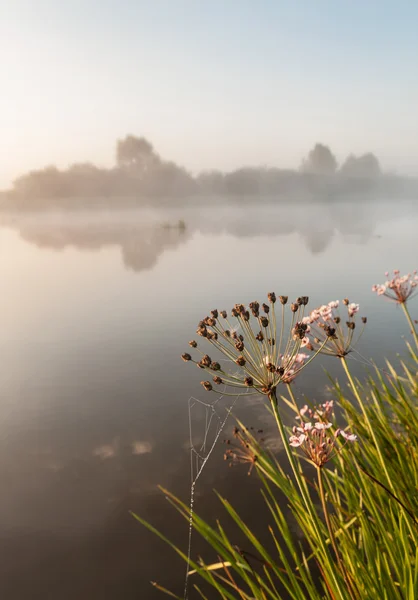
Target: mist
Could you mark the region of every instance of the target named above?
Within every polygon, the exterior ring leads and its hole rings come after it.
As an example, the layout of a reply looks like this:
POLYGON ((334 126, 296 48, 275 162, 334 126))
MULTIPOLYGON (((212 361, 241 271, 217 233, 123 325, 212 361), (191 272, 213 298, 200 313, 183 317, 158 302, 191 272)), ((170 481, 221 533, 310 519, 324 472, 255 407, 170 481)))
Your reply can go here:
POLYGON ((72 164, 68 169, 60 170, 54 165, 22 174, 14 181, 12 189, 2 192, 0 207, 4 209, 39 210, 82 208, 127 208, 176 204, 205 205, 209 202, 218 204, 228 202, 265 203, 358 201, 397 197, 411 198, 418 197, 418 178, 407 178, 383 172, 378 157, 370 151, 360 155, 349 154, 340 165, 330 147, 319 142, 303 157, 299 166, 293 169, 262 166, 246 166, 227 172, 216 170, 203 171, 195 176, 186 168, 160 156, 150 141, 143 137, 128 135, 116 143, 114 167, 101 168, 89 162, 72 164))

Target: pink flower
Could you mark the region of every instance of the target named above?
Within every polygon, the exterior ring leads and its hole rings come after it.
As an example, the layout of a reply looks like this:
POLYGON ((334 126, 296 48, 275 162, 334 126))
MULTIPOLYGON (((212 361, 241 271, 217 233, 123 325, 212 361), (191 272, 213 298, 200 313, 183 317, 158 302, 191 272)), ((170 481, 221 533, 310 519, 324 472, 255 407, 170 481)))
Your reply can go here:
POLYGON ((302 445, 306 438, 306 435, 304 434, 300 434, 299 436, 295 436, 295 435, 290 437, 289 440, 290 445, 294 447, 298 447, 302 445))
MULTIPOLYGON (((352 349, 356 342, 354 341, 356 325, 354 321, 355 316, 359 311, 359 305, 355 303, 350 303, 346 298, 343 303, 347 306, 349 321, 340 317, 338 300, 330 301, 327 305, 323 305, 313 310, 304 322, 309 328, 305 333, 310 339, 309 347, 305 339, 301 346, 307 346, 311 350, 318 351, 324 354, 341 358, 347 355, 352 349)), ((362 320, 365 325, 367 319, 364 318, 362 320)), ((360 336, 357 336, 357 342, 360 336)))
POLYGON ((303 364, 309 357, 309 355, 302 353, 298 353, 296 357, 295 362, 298 364, 303 364))
POLYGON ((355 434, 351 434, 346 432, 343 430, 339 430, 339 435, 340 435, 346 440, 352 442, 357 441, 357 437, 355 434))
POLYGON ((332 423, 328 423, 318 422, 316 423, 315 424, 315 429, 320 430, 324 430, 330 428, 332 425, 332 423))
MULTIPOLYGON (((331 435, 329 431, 333 424, 329 423, 318 422, 313 425, 311 422, 305 422, 301 421, 300 425, 293 427, 293 434, 289 439, 289 444, 293 447, 299 447, 308 459, 318 467, 325 465, 335 454, 339 453, 345 444, 342 446, 337 444, 337 436, 342 435, 346 441, 354 442, 358 438, 353 434, 347 433, 340 429, 338 429, 331 435)), ((300 411, 301 414, 307 411, 305 406, 300 411)))
MULTIPOLYGON (((393 279, 388 280, 383 284, 373 285, 371 290, 375 292, 379 295, 383 295, 395 302, 401 304, 405 303, 406 301, 417 293, 418 279, 415 270, 412 274, 408 273, 409 274, 400 277, 399 270, 393 270, 393 279)), ((388 277, 388 272, 384 274, 388 277)))
POLYGON ((310 341, 310 340, 308 336, 304 336, 301 341, 301 348, 307 347, 309 345, 310 341))
POLYGON ((349 317, 353 317, 359 310, 359 304, 358 304, 353 303, 349 304, 347 308, 348 310, 349 317))

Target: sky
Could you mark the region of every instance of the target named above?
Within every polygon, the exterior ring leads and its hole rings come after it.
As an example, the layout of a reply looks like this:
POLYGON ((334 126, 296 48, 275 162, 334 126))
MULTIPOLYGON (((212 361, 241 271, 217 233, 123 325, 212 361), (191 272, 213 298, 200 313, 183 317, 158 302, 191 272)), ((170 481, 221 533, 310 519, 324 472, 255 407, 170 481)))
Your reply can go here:
POLYGON ((341 163, 349 153, 375 152, 386 170, 418 176, 418 3, 409 1, 361 0, 94 0, 3 0, 0 5, 0 188, 7 188, 20 173, 53 164, 65 169, 70 163, 90 161, 107 168, 114 164, 116 140, 129 133, 148 137, 160 155, 184 165, 192 172, 215 168, 226 170, 252 164, 296 168, 316 141, 329 145, 341 163))

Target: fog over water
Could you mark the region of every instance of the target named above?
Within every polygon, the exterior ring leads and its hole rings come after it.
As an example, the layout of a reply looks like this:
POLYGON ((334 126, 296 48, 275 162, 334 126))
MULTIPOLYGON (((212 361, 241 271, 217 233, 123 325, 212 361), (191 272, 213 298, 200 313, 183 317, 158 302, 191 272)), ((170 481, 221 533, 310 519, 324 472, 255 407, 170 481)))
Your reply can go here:
MULTIPOLYGON (((188 399, 193 396, 206 403, 214 399, 199 386, 200 373, 179 359, 201 318, 212 308, 229 309, 237 302, 262 301, 268 290, 291 296, 310 295, 310 307, 348 296, 369 320, 357 352, 349 357, 355 374, 362 375, 372 357, 382 369, 385 355, 396 361, 396 352, 403 352, 406 329, 400 311, 371 292, 371 284, 383 281, 385 269, 412 270, 416 265, 418 206, 416 201, 362 201, 283 204, 257 203, 257 197, 242 205, 222 197, 206 206, 118 210, 1 211, 0 220, 0 273, 5 290, 0 299, 2 322, 0 353, 2 364, 0 412, 0 475, 4 485, 0 500, 0 541, 4 556, 0 569, 0 591, 6 599, 83 598, 157 598, 160 594, 148 584, 152 579, 182 594, 184 566, 167 547, 131 519, 128 510, 137 511, 185 548, 188 530, 157 488, 160 483, 188 501, 190 486, 189 428, 188 399)), ((204 471, 197 487, 196 509, 211 519, 223 515, 212 492, 213 488, 226 495, 263 539, 264 523, 260 513, 259 483, 244 464, 229 469, 223 460, 224 440, 230 435, 234 423, 231 418, 204 471)), ((333 359, 319 359, 294 382, 297 400, 332 398, 324 369, 341 376, 333 359)), ((274 428, 260 398, 242 398, 233 411, 250 426, 263 429, 266 444, 279 453, 274 428)), ((191 415, 193 444, 199 444, 205 432, 205 407, 194 405, 191 415)), ((209 549, 195 538, 191 550, 212 559, 209 549)), ((224 399, 217 407, 216 417, 224 415, 229 404, 224 399)))

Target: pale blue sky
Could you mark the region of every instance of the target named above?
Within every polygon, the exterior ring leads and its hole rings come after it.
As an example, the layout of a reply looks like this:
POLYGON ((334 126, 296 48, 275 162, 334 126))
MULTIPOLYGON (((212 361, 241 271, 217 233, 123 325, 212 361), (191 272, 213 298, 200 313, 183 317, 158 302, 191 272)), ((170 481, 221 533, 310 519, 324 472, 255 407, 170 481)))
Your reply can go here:
POLYGON ((5 187, 22 171, 54 163, 62 167, 72 162, 90 160, 104 166, 113 164, 115 139, 129 133, 148 136, 160 154, 187 166, 194 172, 209 168, 230 169, 244 164, 298 166, 302 157, 317 140, 329 144, 341 162, 349 152, 375 151, 385 168, 418 175, 418 3, 412 1, 338 0, 145 0, 14 0, 0 5, 0 144, 0 187, 5 187))

